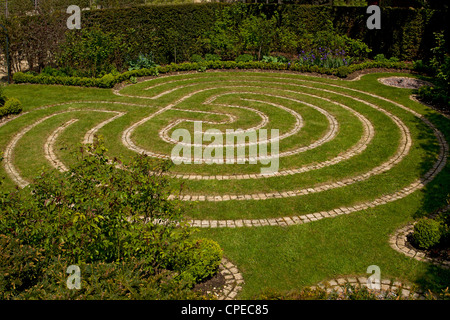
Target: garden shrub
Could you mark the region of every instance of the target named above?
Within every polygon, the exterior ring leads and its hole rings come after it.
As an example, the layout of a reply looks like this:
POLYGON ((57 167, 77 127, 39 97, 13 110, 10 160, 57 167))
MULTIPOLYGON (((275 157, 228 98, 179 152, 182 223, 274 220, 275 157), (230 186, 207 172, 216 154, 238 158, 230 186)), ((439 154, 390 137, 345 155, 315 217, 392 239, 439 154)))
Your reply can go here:
POLYGON ((6 101, 7 97, 4 95, 3 86, 0 85, 0 107, 2 107, 6 101))
POLYGON ((181 71, 204 71, 208 69, 250 69, 273 70, 289 70, 301 72, 315 72, 323 74, 334 75, 341 77, 345 77, 352 72, 369 68, 383 68, 406 69, 412 69, 413 65, 402 62, 383 61, 385 62, 370 61, 356 64, 346 65, 343 59, 340 64, 335 61, 330 63, 308 64, 295 62, 291 64, 285 63, 289 60, 282 56, 274 57, 268 56, 264 61, 230 61, 214 60, 199 62, 186 62, 177 64, 173 63, 167 65, 128 71, 116 75, 112 74, 107 74, 100 78, 74 77, 48 76, 42 74, 36 75, 29 73, 16 72, 13 76, 13 80, 17 83, 58 84, 77 86, 111 88, 116 84, 130 79, 132 77, 156 76, 167 73, 181 71), (280 64, 279 60, 285 62, 280 64))
POLYGON ((205 61, 205 59, 203 59, 201 55, 197 54, 193 54, 190 59, 191 62, 193 63, 197 63, 205 61))
POLYGON ((421 218, 414 226, 413 237, 414 243, 423 249, 428 249, 439 243, 441 236, 441 224, 437 221, 433 219, 421 218))
POLYGON ((249 62, 254 61, 254 56, 250 54, 242 54, 237 57, 236 56, 235 62, 249 62))
POLYGON ((84 28, 80 31, 67 33, 66 40, 60 46, 61 48, 57 56, 56 62, 60 67, 69 66, 77 70, 80 76, 97 77, 111 72, 114 68, 119 69, 123 69, 123 65, 125 61, 125 57, 130 54, 130 50, 124 37, 120 34, 109 32, 104 32, 98 28, 84 28))
POLYGON ((422 86, 417 92, 421 99, 429 103, 441 105, 447 108, 450 108, 450 55, 447 51, 443 32, 434 33, 435 39, 436 47, 432 48, 433 56, 427 65, 425 67, 422 62, 416 62, 415 68, 424 69, 433 75, 433 86, 422 86))
POLYGON ((22 291, 35 285, 41 276, 44 263, 44 257, 41 249, 35 249, 28 245, 24 245, 20 240, 14 238, 10 235, 0 234, 0 299, 10 299, 22 291))
POLYGON ((117 298, 178 298, 191 296, 188 290, 195 283, 204 279, 218 270, 222 255, 219 245, 211 240, 191 240, 191 230, 184 222, 181 201, 168 199, 170 194, 178 194, 171 187, 170 180, 164 174, 172 164, 168 161, 160 161, 138 154, 128 164, 108 157, 100 138, 95 143, 75 154, 77 159, 68 172, 44 171, 28 187, 0 196, 0 234, 10 234, 15 240, 2 239, 0 255, 0 270, 14 270, 14 274, 2 273, 2 286, 7 287, 9 298, 117 298), (66 268, 73 263, 83 267, 83 282, 84 290, 70 293, 65 286, 66 268), (36 270, 30 262, 34 259, 40 265, 36 270), (16 275, 15 269, 28 272, 16 275), (23 269, 22 259, 30 265, 23 269), (167 263, 167 257, 172 257, 171 263, 167 263), (9 289, 15 285, 18 292, 9 289), (124 169, 116 168, 119 162, 124 169), (15 250, 19 253, 9 256, 15 250))
POLYGON ((154 58, 152 53, 148 54, 144 54, 140 53, 136 59, 132 60, 128 60, 127 63, 129 67, 128 68, 129 71, 142 69, 147 68, 147 69, 152 68, 157 66, 158 65, 154 62, 154 58))
POLYGON ((2 107, 0 107, 0 118, 12 114, 18 114, 22 111, 22 107, 21 103, 18 99, 14 98, 7 98, 6 101, 2 107))
POLYGON ((221 59, 222 58, 218 55, 217 54, 213 54, 207 53, 205 56, 205 60, 208 61, 220 61, 221 59))
POLYGON ((347 76, 350 72, 350 71, 349 67, 345 66, 341 66, 343 67, 339 67, 336 72, 336 76, 341 77, 339 78, 343 78, 347 77, 347 76))
POLYGON ((192 284, 197 283, 213 275, 218 268, 222 258, 223 252, 217 242, 209 239, 197 239, 176 245, 165 258, 164 266, 168 269, 179 272, 178 279, 192 284))
POLYGON ((180 281, 175 280, 173 271, 161 270, 156 273, 149 272, 145 261, 134 258, 124 261, 113 263, 98 262, 87 264, 80 262, 81 288, 76 290, 68 290, 66 283, 68 275, 66 271, 68 262, 60 258, 55 258, 44 270, 40 280, 36 285, 17 294, 14 298, 28 300, 32 299, 53 300, 147 300, 170 300, 201 299, 202 297, 180 281))
POLYGON ((110 73, 105 75, 99 80, 99 82, 98 86, 101 88, 109 88, 113 87, 116 82, 116 78, 110 73))

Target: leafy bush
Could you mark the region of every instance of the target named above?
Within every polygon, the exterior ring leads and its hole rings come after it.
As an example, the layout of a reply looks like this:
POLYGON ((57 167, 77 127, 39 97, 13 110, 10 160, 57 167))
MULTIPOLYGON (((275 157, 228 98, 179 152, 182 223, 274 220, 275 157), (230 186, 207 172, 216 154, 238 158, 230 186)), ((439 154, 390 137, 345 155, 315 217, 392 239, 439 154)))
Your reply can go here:
POLYGON ((36 179, 31 187, 31 196, 26 192, 13 193, 1 208, 0 233, 12 232, 16 237, 25 243, 45 250, 46 254, 54 256, 63 255, 71 262, 91 262, 96 261, 111 262, 132 257, 144 257, 149 265, 158 265, 159 257, 169 243, 186 239, 188 229, 175 226, 182 220, 182 213, 178 203, 167 199, 170 186, 168 180, 156 175, 167 170, 169 163, 155 163, 147 157, 138 156, 129 164, 124 165, 124 171, 115 167, 116 163, 109 163, 102 144, 95 144, 83 153, 75 166, 67 173, 44 172, 36 179), (165 224, 156 223, 155 219, 165 220, 165 224))
POLYGON ((28 245, 25 245, 19 240, 3 234, 0 234, 0 299, 10 299, 22 291, 31 287, 37 283, 41 275, 43 266, 44 258, 40 249, 35 249, 28 245))
POLYGON ((69 290, 66 285, 68 275, 66 271, 68 262, 60 258, 55 258, 43 271, 41 279, 36 285, 17 294, 14 299, 77 300, 91 299, 98 300, 132 300, 170 300, 201 299, 202 297, 183 283, 174 279, 174 271, 162 270, 155 273, 149 272, 146 263, 135 258, 131 258, 126 262, 109 263, 97 262, 88 264, 80 263, 81 288, 76 290, 69 290))
POLYGON ((116 82, 116 78, 110 73, 105 75, 99 80, 98 86, 101 88, 109 88, 113 87, 116 82))
POLYGON ((110 72, 114 69, 123 69, 123 64, 130 51, 125 40, 122 35, 112 32, 108 33, 96 28, 90 29, 84 27, 81 31, 75 32, 68 32, 66 38, 65 42, 60 45, 60 51, 57 56, 57 62, 58 66, 65 67, 69 66, 77 71, 78 75, 92 77, 98 77, 110 72))
POLYGON ((437 221, 433 219, 421 218, 414 226, 413 237, 414 243, 418 245, 419 247, 424 249, 428 249, 439 243, 441 236, 441 224, 437 221))
POLYGON ((277 16, 276 14, 270 18, 263 13, 258 14, 260 15, 251 15, 242 21, 239 26, 239 36, 242 46, 242 51, 252 51, 259 61, 263 55, 268 55, 274 47, 274 42, 277 32, 276 24, 277 26, 277 16))
POLYGON ((357 60, 361 61, 367 58, 369 53, 372 51, 364 42, 358 39, 353 39, 336 31, 331 20, 327 20, 325 29, 312 34, 306 34, 302 36, 307 41, 300 41, 302 52, 311 52, 318 56, 321 50, 329 55, 340 52, 345 54, 347 59, 351 57, 357 60))
POLYGON ((383 55, 385 54, 379 54, 375 55, 373 60, 376 61, 380 62, 381 61, 387 61, 387 58, 383 55))
POLYGON ((157 66, 158 65, 154 62, 154 58, 152 53, 145 55, 141 53, 140 53, 136 59, 127 61, 129 71, 142 69, 147 68, 152 68, 157 66))
POLYGON ((22 107, 21 103, 18 99, 14 98, 7 98, 6 102, 4 103, 3 107, 0 107, 0 118, 12 114, 18 114, 22 111, 22 107))
POLYGON ((202 62, 206 60, 204 59, 203 59, 201 55, 197 54, 193 54, 190 59, 191 62, 196 63, 202 62))
POLYGON ((0 107, 2 107, 6 101, 7 99, 7 98, 4 94, 3 90, 3 86, 1 85, 0 85, 0 107))
POLYGON ((433 82, 434 86, 431 87, 427 86, 421 87, 418 91, 419 97, 423 100, 430 103, 442 105, 447 108, 450 108, 450 55, 447 51, 443 32, 438 33, 434 33, 435 37, 436 47, 432 48, 433 56, 428 64, 424 64, 422 61, 416 62, 415 67, 420 71, 426 71, 434 76, 433 82))
POLYGON ((177 278, 188 283, 197 283, 213 275, 218 268, 223 255, 222 249, 220 247, 216 242, 208 239, 200 239, 187 242, 181 243, 173 248, 171 252, 166 256, 164 266, 168 269, 177 271, 179 274, 177 278))
POLYGON ((196 282, 204 279, 217 271, 222 255, 219 245, 211 240, 190 240, 191 231, 183 220, 183 213, 180 201, 168 199, 170 194, 177 194, 171 189, 170 181, 164 174, 171 165, 169 161, 157 161, 144 155, 138 155, 127 164, 117 159, 110 159, 105 155, 106 151, 100 139, 76 155, 78 159, 68 172, 63 173, 52 171, 41 173, 28 188, 0 196, 0 234, 10 234, 14 239, 0 238, 0 285, 6 289, 2 291, 9 298, 69 298, 74 299, 95 298, 168 298, 193 297, 188 290, 196 282), (83 267, 83 290, 69 293, 65 286, 66 268, 73 263, 83 267))
POLYGON ((235 60, 235 62, 249 62, 254 61, 254 56, 250 54, 242 54, 238 56, 235 60))
POLYGON ((213 54, 207 53, 205 56, 205 60, 208 61, 220 61, 221 59, 222 58, 218 55, 217 54, 213 54))
POLYGON ((261 61, 269 63, 288 63, 289 61, 290 60, 283 56, 263 56, 262 60, 261 61))
POLYGON ((336 72, 336 76, 341 77, 339 78, 343 78, 347 77, 350 72, 350 70, 347 66, 343 66, 343 67, 338 68, 336 72))
POLYGON ((345 77, 352 72, 369 68, 383 68, 406 69, 412 69, 412 64, 408 64, 404 62, 394 62, 388 61, 382 62, 370 61, 362 63, 352 63, 349 61, 347 66, 345 58, 340 61, 321 62, 319 65, 308 63, 300 63, 297 61, 291 64, 287 63, 281 63, 278 61, 289 61, 284 57, 274 57, 270 56, 266 61, 251 61, 247 62, 241 61, 223 61, 219 60, 211 61, 198 62, 172 63, 167 65, 150 68, 128 71, 115 75, 113 73, 108 74, 101 78, 70 77, 47 76, 42 74, 36 75, 29 73, 16 72, 13 76, 13 80, 17 83, 59 84, 75 86, 110 88, 116 84, 131 79, 132 77, 157 76, 161 73, 163 74, 172 72, 185 71, 199 71, 203 72, 209 69, 251 69, 274 70, 285 70, 289 69, 293 71, 304 72, 314 72, 331 75, 337 75, 341 77, 345 77))
POLYGON ((399 59, 396 57, 392 57, 388 59, 386 58, 384 54, 378 54, 376 55, 375 55, 373 60, 379 62, 399 62, 399 59))

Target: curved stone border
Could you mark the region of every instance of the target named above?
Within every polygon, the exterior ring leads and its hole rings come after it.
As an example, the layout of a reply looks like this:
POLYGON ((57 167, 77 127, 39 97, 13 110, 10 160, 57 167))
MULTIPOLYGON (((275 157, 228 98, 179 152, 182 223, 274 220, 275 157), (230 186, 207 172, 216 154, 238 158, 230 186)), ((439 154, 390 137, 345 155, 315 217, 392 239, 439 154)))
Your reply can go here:
POLYGON ((443 268, 446 269, 450 269, 450 261, 439 261, 441 260, 431 258, 426 256, 425 253, 413 247, 409 242, 407 238, 413 232, 414 224, 417 222, 414 222, 403 227, 395 231, 396 232, 390 236, 389 243, 394 250, 419 261, 428 262, 443 268))
POLYGON ((59 127, 49 136, 44 145, 44 154, 46 158, 51 164, 52 166, 61 171, 64 172, 68 171, 67 167, 58 159, 54 152, 54 145, 59 135, 68 127, 72 124, 78 121, 78 119, 72 119, 70 120, 59 127))
MULTIPOLYGON (((380 284, 380 290, 373 289, 369 289, 369 291, 378 295, 378 296, 385 297, 390 294, 395 294, 399 288, 402 299, 419 299, 421 300, 426 299, 422 290, 412 290, 412 285, 398 281, 387 279, 381 279, 380 284)), ((365 287, 369 288, 368 283, 368 278, 364 276, 345 276, 332 279, 327 281, 323 281, 314 286, 308 287, 313 290, 319 288, 326 290, 327 293, 332 293, 333 291, 341 294, 344 293, 345 287, 348 284, 356 288, 359 287, 365 287)))
POLYGON ((434 110, 440 114, 448 119, 450 119, 450 112, 444 113, 443 110, 440 110, 435 107, 434 106, 424 102, 420 101, 417 97, 418 96, 414 94, 409 96, 409 98, 413 101, 419 103, 428 107, 434 110))
POLYGON ((223 256, 221 263, 219 267, 219 272, 224 276, 225 280, 225 285, 221 290, 220 288, 217 292, 213 292, 217 297, 218 300, 230 300, 235 299, 237 295, 242 288, 244 281, 242 275, 234 264, 224 257, 223 256))
MULTIPOLYGON (((443 135, 430 121, 420 114, 411 109, 393 101, 383 97, 363 91, 328 83, 323 83, 311 80, 301 80, 304 82, 337 88, 339 92, 326 89, 296 84, 297 87, 303 87, 331 93, 350 98, 384 112, 394 120, 398 124, 402 122, 396 116, 377 106, 362 99, 346 94, 341 93, 346 90, 374 97, 392 104, 411 113, 426 123, 434 132, 440 146, 440 151, 438 159, 433 168, 422 177, 401 190, 389 195, 354 206, 338 208, 328 211, 314 213, 301 216, 285 217, 273 219, 239 220, 192 220, 191 224, 201 227, 229 227, 252 226, 277 225, 282 226, 294 224, 300 224, 338 215, 363 210, 400 199, 421 188, 434 178, 442 169, 446 163, 448 150, 448 146, 443 135)), ((11 156, 13 147, 21 137, 33 127, 56 114, 54 114, 41 119, 27 127, 14 137, 8 146, 5 155, 5 165, 6 169, 11 175, 20 177, 17 172, 13 171, 9 172, 8 165, 12 166, 11 156)), ((139 121, 123 132, 122 139, 130 138, 132 131, 138 126, 147 121, 154 116, 167 110, 197 93, 206 91, 212 89, 205 89, 196 91, 184 96, 173 103, 159 110, 148 117, 139 121)), ((254 194, 241 197, 237 196, 236 199, 251 200, 271 198, 264 194, 254 194)), ((305 194, 305 193, 296 194, 295 190, 273 194, 273 198, 279 198, 305 194)), ((212 201, 218 201, 229 200, 226 196, 215 196, 212 201)), ((409 135, 408 127, 399 125, 403 134, 409 135)), ((337 182, 335 187, 344 186, 346 183, 337 182)), ((325 98, 323 99, 336 103, 336 102, 329 99, 325 98)), ((23 181, 18 180, 19 187, 23 181)), ((283 90, 297 93, 297 91, 287 90, 283 90)), ((110 103, 108 102, 93 102, 96 103, 110 103)), ((126 105, 127 103, 115 102, 126 105)))
MULTIPOLYGON (((42 118, 24 128, 16 134, 7 146, 4 153, 5 165, 5 171, 10 177, 20 188, 24 188, 30 184, 23 178, 13 164, 13 152, 20 139, 32 129, 49 119, 62 114, 73 112, 81 112, 87 110, 77 109, 69 109, 71 110, 60 111, 42 118)), ((52 150, 52 146, 58 136, 65 128, 73 123, 73 119, 56 129, 50 136, 44 144, 44 155, 54 167, 56 167, 63 171, 67 170, 67 169, 62 162, 58 160, 52 150)), ((103 126, 126 113, 123 113, 109 110, 93 109, 88 110, 95 112, 114 113, 117 115, 110 119, 106 120, 87 132, 84 139, 83 143, 92 143, 94 134, 103 126)))

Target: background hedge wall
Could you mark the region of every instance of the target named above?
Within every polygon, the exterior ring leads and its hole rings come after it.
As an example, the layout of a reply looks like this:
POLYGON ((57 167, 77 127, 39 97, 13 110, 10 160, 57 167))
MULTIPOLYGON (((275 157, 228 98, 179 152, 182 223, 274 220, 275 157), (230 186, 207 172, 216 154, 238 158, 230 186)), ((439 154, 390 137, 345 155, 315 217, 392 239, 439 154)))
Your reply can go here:
MULTIPOLYGON (((285 25, 295 30, 304 29, 312 33, 322 30, 326 27, 326 21, 331 19, 337 31, 350 37, 363 40, 373 49, 372 55, 382 53, 389 57, 394 56, 402 60, 412 60, 427 57, 434 40, 433 32, 444 30, 447 37, 449 33, 449 25, 447 21, 448 12, 428 9, 398 8, 382 8, 381 30, 367 30, 366 25, 367 16, 365 7, 340 7, 289 5, 259 5, 247 4, 248 15, 263 12, 269 18, 277 11, 279 15, 279 25, 285 25)), ((116 31, 125 32, 136 45, 136 51, 143 52, 153 52, 158 63, 166 63, 175 61, 174 52, 174 47, 177 46, 177 62, 188 60, 191 55, 200 51, 195 41, 214 24, 216 11, 230 4, 218 3, 208 4, 196 4, 156 6, 103 10, 97 10, 83 13, 83 22, 86 27, 98 24, 106 31, 116 31)), ((243 17, 234 17, 237 21, 243 17)))
MULTIPOLYGON (((448 11, 442 10, 382 7, 381 30, 367 30, 366 25, 367 16, 365 7, 341 7, 286 4, 246 4, 245 9, 245 16, 262 12, 269 18, 278 13, 278 24, 294 30, 305 30, 311 33, 322 30, 327 27, 327 20, 332 21, 336 31, 352 38, 360 39, 367 43, 372 50, 371 56, 382 53, 387 57, 394 56, 402 60, 426 59, 430 54, 429 49, 434 46, 433 32, 444 30, 447 38, 449 34, 447 19, 448 11)), ((198 40, 215 22, 217 12, 230 5, 226 3, 206 3, 200 4, 165 5, 82 11, 82 29, 98 26, 104 31, 124 34, 134 53, 153 53, 156 63, 162 64, 186 61, 194 54, 203 53, 198 40)), ((38 55, 41 68, 52 59, 46 54, 56 49, 58 43, 64 40, 64 34, 67 30, 65 20, 68 16, 64 11, 51 16, 17 17, 8 21, 1 21, 10 29, 11 50, 19 54, 31 45, 36 44, 31 53, 38 55), (41 45, 43 36, 47 38, 49 46, 41 45)), ((244 17, 236 16, 232 18, 238 23, 244 17)))

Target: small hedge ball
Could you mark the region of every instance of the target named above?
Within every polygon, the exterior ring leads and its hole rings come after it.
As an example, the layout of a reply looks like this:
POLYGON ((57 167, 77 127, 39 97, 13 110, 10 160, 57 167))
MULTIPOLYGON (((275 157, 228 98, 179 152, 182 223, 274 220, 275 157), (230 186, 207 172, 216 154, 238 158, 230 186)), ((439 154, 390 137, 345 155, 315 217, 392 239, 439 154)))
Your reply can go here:
POLYGON ((441 226, 439 222, 435 220, 426 218, 422 218, 414 225, 413 238, 415 244, 424 249, 428 249, 439 243, 441 236, 441 226))

